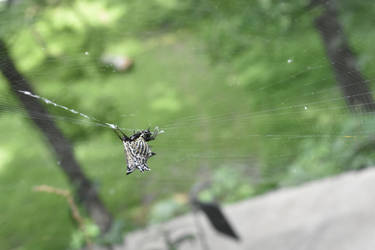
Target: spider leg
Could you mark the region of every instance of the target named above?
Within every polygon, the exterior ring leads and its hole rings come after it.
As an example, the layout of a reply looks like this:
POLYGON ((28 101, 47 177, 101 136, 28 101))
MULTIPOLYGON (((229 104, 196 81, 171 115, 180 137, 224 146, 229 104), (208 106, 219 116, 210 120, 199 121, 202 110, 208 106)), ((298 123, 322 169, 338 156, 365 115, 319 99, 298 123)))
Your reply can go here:
POLYGON ((114 128, 114 131, 119 138, 120 140, 125 141, 129 140, 129 137, 122 131, 121 131, 117 126, 115 130, 114 128))
POLYGON ((134 141, 135 140, 139 138, 140 137, 142 133, 140 132, 135 132, 134 130, 134 134, 130 137, 130 140, 134 141))
POLYGON ((151 170, 146 164, 143 166, 143 170, 146 171, 150 171, 151 170))
POLYGON ((136 170, 135 166, 131 165, 129 165, 128 161, 127 164, 127 170, 126 175, 128 175, 132 173, 133 171, 134 173, 135 168, 136 170))
POLYGON ((155 129, 151 136, 148 137, 144 139, 147 141, 150 141, 155 140, 158 134, 159 134, 159 130, 160 129, 156 128, 155 129))
POLYGON ((143 174, 144 170, 142 166, 137 166, 137 167, 140 171, 141 172, 142 172, 143 174))
POLYGON ((114 129, 115 134, 119 137, 120 140, 122 140, 122 138, 116 129, 115 131, 114 129))

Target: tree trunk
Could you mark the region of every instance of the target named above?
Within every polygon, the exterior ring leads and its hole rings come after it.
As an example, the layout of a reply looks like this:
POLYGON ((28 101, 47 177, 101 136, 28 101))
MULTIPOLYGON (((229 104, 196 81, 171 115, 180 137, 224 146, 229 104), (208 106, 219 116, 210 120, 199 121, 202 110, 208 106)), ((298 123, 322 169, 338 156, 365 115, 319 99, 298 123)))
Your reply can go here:
POLYGON ((23 75, 19 72, 9 54, 4 41, 0 40, 0 70, 8 82, 12 91, 16 95, 27 111, 30 117, 38 128, 40 129, 54 150, 56 156, 60 162, 59 164, 73 186, 76 188, 78 196, 91 217, 99 227, 102 233, 107 232, 110 228, 112 220, 111 216, 101 201, 97 192, 90 180, 85 175, 81 169, 73 153, 71 144, 64 136, 46 110, 39 101, 31 97, 18 92, 18 90, 28 91, 35 94, 30 84, 23 75), (41 115, 44 119, 38 119, 41 115), (34 116, 38 113, 38 117, 34 116))
POLYGON ((370 90, 366 80, 362 76, 356 65, 356 59, 348 44, 346 37, 338 20, 338 12, 336 2, 335 0, 312 0, 310 6, 311 7, 318 5, 323 7, 323 13, 315 19, 315 25, 321 36, 329 59, 334 70, 336 79, 340 87, 345 98, 346 102, 352 111, 361 111, 370 112, 375 111, 375 104, 370 90))

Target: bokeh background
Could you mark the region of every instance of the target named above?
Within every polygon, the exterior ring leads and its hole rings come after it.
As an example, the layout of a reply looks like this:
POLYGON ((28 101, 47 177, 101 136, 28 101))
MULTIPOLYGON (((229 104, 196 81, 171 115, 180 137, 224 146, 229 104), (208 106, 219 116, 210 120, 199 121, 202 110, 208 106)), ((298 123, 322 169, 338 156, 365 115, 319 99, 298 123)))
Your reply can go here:
POLYGON ((374 77, 375 33, 374 28, 375 4, 371 1, 312 1, 304 0, 286 1, 258 0, 246 1, 204 0, 151 0, 147 1, 125 0, 65 0, 1 0, 0 5, 0 40, 8 50, 0 50, 0 132, 0 245, 2 249, 76 249, 84 246, 86 235, 94 242, 119 243, 127 232, 169 219, 189 211, 189 192, 196 183, 210 181, 213 185, 202 193, 202 198, 226 204, 249 198, 280 188, 373 165, 374 126, 372 96, 374 77), (54 120, 71 145, 80 168, 97 192, 104 207, 112 216, 111 232, 100 238, 100 229, 77 195, 77 188, 64 173, 61 161, 43 132, 35 124, 35 120, 49 121, 54 120), (158 127, 165 131, 150 143, 157 155, 149 160, 151 172, 125 175, 126 168, 122 144, 109 127, 103 126, 105 122, 117 124, 129 135, 137 130, 158 127), (96 119, 88 119, 40 101, 50 115, 38 113, 32 108, 38 100, 30 98, 23 104, 10 86, 21 89, 22 84, 5 73, 10 69, 8 56, 36 94, 96 119), (83 233, 73 216, 66 199, 54 193, 35 192, 34 188, 40 184, 70 191, 83 219, 87 232, 83 233), (331 9, 336 9, 327 15, 341 26, 331 28, 325 37, 316 21, 331 9), (326 46, 329 33, 337 43, 329 47, 342 52, 341 42, 346 40, 349 50, 334 60, 326 46), (352 93, 343 92, 343 85, 350 85, 352 93), (353 80, 358 71, 364 80, 353 80), (348 64, 348 57, 352 70, 340 66, 348 64))

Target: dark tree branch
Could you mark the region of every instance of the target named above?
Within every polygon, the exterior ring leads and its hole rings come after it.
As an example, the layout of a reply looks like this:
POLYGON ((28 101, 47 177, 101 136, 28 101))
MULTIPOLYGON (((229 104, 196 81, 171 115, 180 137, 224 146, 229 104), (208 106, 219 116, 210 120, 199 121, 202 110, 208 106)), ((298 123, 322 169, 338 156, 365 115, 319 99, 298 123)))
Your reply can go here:
POLYGON ((7 8, 10 8, 12 5, 14 0, 7 0, 7 4, 6 2, 7 6, 7 8))
POLYGON ((352 111, 362 111, 371 112, 375 111, 375 106, 374 101, 366 80, 362 76, 356 64, 356 58, 349 46, 345 35, 338 19, 338 10, 335 0, 312 0, 309 6, 309 9, 320 5, 323 9, 323 13, 315 19, 315 25, 321 36, 329 59, 334 70, 336 79, 340 87, 348 105, 352 111))
POLYGON ((235 231, 229 221, 224 214, 219 204, 215 202, 204 202, 199 200, 199 193, 210 186, 209 182, 197 183, 199 184, 194 185, 190 193, 190 202, 194 209, 198 209, 204 213, 214 229, 217 231, 238 241, 240 241, 240 237, 235 231))
POLYGON ((90 180, 84 174, 74 156, 71 144, 64 136, 48 113, 46 109, 35 99, 19 92, 19 90, 28 91, 35 94, 30 84, 18 70, 8 52, 5 42, 0 39, 0 70, 7 80, 12 91, 18 98, 27 111, 30 117, 46 138, 53 149, 60 162, 60 166, 68 178, 72 185, 76 188, 78 196, 91 217, 100 228, 103 233, 109 230, 111 225, 112 220, 111 216, 102 203, 96 190, 90 180), (34 114, 42 115, 44 119, 38 119, 34 114))

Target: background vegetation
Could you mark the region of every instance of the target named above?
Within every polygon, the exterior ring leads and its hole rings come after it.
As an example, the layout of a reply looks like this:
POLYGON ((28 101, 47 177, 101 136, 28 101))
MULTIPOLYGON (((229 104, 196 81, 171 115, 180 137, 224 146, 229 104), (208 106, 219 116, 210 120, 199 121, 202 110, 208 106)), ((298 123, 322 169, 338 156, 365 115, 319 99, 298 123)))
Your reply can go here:
MULTIPOLYGON (((85 172, 95 183, 105 204, 116 219, 116 230, 124 232, 161 221, 188 210, 187 200, 190 187, 199 181, 212 180, 212 188, 201 195, 206 199, 214 198, 223 202, 233 202, 285 186, 294 185, 349 170, 367 167, 374 163, 371 151, 357 149, 371 140, 374 130, 372 114, 354 114, 350 112, 338 87, 319 35, 313 24, 313 18, 319 15, 320 8, 310 11, 304 9, 308 2, 303 0, 289 1, 255 0, 251 1, 198 0, 102 1, 17 1, 9 10, 2 1, 0 36, 9 45, 11 54, 21 71, 32 83, 38 94, 106 122, 116 123, 130 133, 134 130, 158 126, 166 131, 151 144, 157 155, 150 160, 151 172, 144 174, 136 173, 125 177, 125 164, 122 145, 111 130, 51 106, 46 106, 66 136, 73 142, 76 155, 85 172), (134 62, 133 69, 120 73, 115 67, 102 63, 106 55, 131 57, 134 62)), ((5 78, 0 78, 0 245, 4 249, 64 249, 75 246, 76 228, 65 200, 58 196, 33 192, 33 186, 44 184, 66 189, 70 187, 42 135, 33 124, 23 108, 10 92, 5 78)), ((356 53, 360 70, 371 84, 374 77, 375 33, 371 19, 375 13, 375 5, 370 1, 340 1, 340 19, 352 48, 356 53)), ((110 241, 117 241, 117 236, 111 236, 110 241)))

